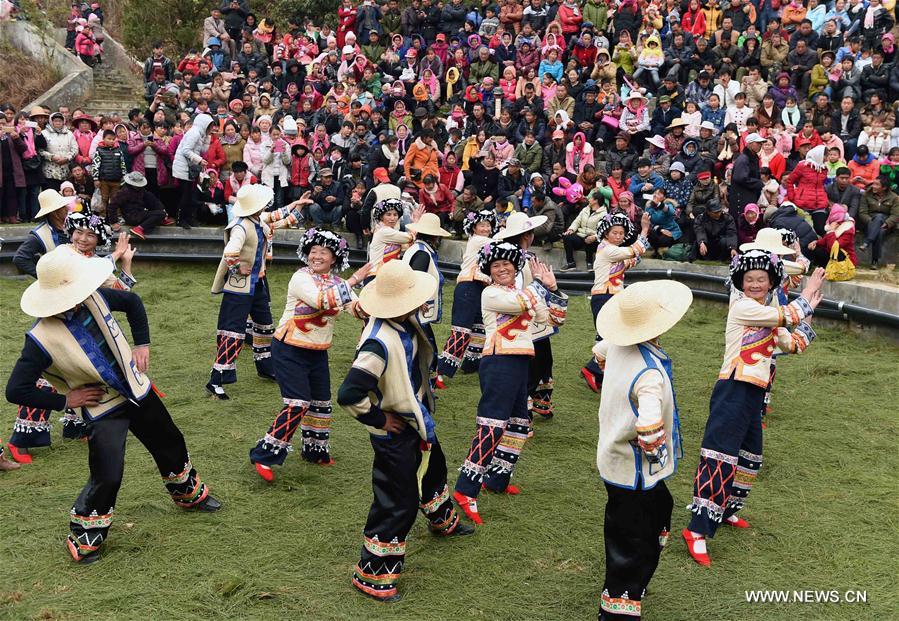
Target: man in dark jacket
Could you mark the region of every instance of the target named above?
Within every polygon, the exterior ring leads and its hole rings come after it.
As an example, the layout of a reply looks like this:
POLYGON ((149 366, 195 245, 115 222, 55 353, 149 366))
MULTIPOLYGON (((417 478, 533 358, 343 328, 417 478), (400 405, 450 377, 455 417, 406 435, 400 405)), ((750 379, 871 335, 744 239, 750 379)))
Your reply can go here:
POLYGON ((517 210, 520 206, 527 180, 522 170, 520 160, 513 158, 508 161, 508 168, 499 178, 498 198, 501 200, 508 200, 514 202, 517 210))
POLYGON ((764 220, 767 226, 774 228, 784 228, 792 231, 797 235, 801 248, 803 254, 810 258, 812 253, 808 246, 819 238, 818 237, 811 225, 804 219, 798 215, 796 206, 792 202, 786 201, 776 208, 772 207, 767 208, 764 214, 764 220))
POLYGON ((834 112, 832 120, 832 128, 833 133, 838 135, 843 142, 845 153, 845 158, 847 162, 855 155, 857 141, 862 129, 862 124, 860 116, 854 101, 851 97, 843 97, 840 103, 840 109, 834 112))
POLYGON ((826 186, 826 195, 829 201, 832 203, 845 205, 850 216, 856 220, 862 196, 861 190, 851 183, 851 171, 846 167, 841 167, 836 170, 836 175, 833 183, 826 186))
POLYGON ((607 174, 611 175, 612 165, 617 162, 621 164, 623 172, 622 177, 629 178, 635 170, 635 166, 638 155, 634 149, 629 143, 629 135, 621 131, 615 138, 614 148, 610 149, 606 154, 606 162, 607 174))
POLYGON ((678 108, 673 106, 669 95, 661 95, 658 100, 658 105, 653 112, 650 123, 650 133, 654 135, 664 136, 668 127, 674 119, 679 119, 682 111, 678 108))
POLYGON ((123 178, 124 183, 111 200, 107 209, 107 221, 111 223, 113 230, 118 231, 120 227, 119 220, 120 213, 126 224, 132 227, 130 232, 140 238, 145 240, 145 235, 151 233, 166 217, 165 209, 157 197, 146 190, 147 181, 144 175, 139 172, 130 172, 123 178))
POLYGON ((868 99, 872 93, 878 93, 885 95, 889 86, 890 76, 890 71, 889 66, 885 64, 882 50, 878 49, 873 50, 872 57, 872 63, 863 69, 861 79, 861 84, 863 91, 863 98, 868 99))
POLYGON ((723 208, 718 200, 713 200, 706 205, 705 211, 695 218, 693 223, 695 238, 694 257, 700 259, 727 262, 737 253, 738 241, 736 226, 734 219, 723 208))
POLYGON ((750 133, 745 140, 745 150, 735 159, 732 172, 732 181, 729 193, 729 203, 731 215, 736 217, 742 212, 742 208, 747 204, 757 202, 761 194, 764 185, 760 177, 760 164, 758 154, 765 139, 756 133, 750 133))
POLYGON ((316 202, 309 209, 311 217, 316 227, 324 226, 331 226, 339 222, 343 213, 343 206, 345 193, 343 184, 335 181, 333 171, 329 168, 322 168, 319 174, 320 183, 315 186, 311 199, 316 202))
POLYGON ((565 135, 562 130, 555 130, 552 134, 552 142, 544 149, 542 161, 542 171, 544 176, 548 176, 552 173, 553 165, 559 162, 564 168, 566 155, 566 151, 564 143, 565 135))
POLYGON ((546 243, 550 243, 561 240, 564 229, 564 216, 561 208, 552 201, 547 198, 543 192, 535 192, 531 198, 531 209, 535 215, 542 215, 547 217, 547 221, 542 225, 534 229, 534 245, 538 245, 546 243))
POLYGON ((444 6, 441 17, 441 31, 447 34, 455 34, 462 30, 465 22, 465 18, 467 10, 461 0, 453 0, 444 6))

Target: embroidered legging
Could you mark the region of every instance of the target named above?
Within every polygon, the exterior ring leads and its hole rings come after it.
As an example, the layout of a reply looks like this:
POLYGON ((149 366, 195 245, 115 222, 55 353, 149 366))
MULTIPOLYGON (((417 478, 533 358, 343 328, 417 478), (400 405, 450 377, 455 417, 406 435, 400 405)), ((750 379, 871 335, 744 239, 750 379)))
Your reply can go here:
POLYGON ((492 491, 505 491, 527 439, 531 421, 531 416, 527 404, 527 384, 529 356, 501 355, 483 357, 479 372, 481 392, 477 415, 477 431, 472 441, 468 456, 462 465, 455 489, 466 496, 477 497, 482 483, 492 491))
POLYGON ((762 445, 761 415, 764 398, 764 388, 731 379, 717 381, 711 397, 710 412, 703 438, 700 459, 694 481, 694 498, 690 508, 693 514, 689 527, 691 531, 713 537, 720 523, 743 508, 762 463, 762 445))

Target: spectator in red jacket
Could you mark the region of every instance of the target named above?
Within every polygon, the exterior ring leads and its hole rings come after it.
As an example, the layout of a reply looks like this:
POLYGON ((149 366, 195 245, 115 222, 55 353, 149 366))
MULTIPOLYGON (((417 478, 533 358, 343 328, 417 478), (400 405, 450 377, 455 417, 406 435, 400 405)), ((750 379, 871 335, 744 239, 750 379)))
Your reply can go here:
POLYGON ((430 213, 434 213, 439 216, 442 226, 446 228, 451 228, 450 218, 454 203, 454 197, 451 191, 446 186, 438 182, 437 177, 432 174, 427 174, 423 180, 423 186, 419 191, 419 203, 424 207, 426 212, 430 213))
POLYGON ((822 144, 810 150, 805 158, 788 176, 785 183, 787 189, 788 197, 795 205, 811 214, 816 232, 820 235, 824 233, 824 227, 827 216, 827 208, 828 202, 825 191, 825 183, 827 176, 827 171, 823 161, 826 149, 822 144))
POLYGON ((208 167, 216 170, 217 172, 221 170, 227 160, 224 150, 218 137, 219 129, 218 131, 217 125, 210 137, 210 144, 209 148, 203 156, 208 163, 208 167))

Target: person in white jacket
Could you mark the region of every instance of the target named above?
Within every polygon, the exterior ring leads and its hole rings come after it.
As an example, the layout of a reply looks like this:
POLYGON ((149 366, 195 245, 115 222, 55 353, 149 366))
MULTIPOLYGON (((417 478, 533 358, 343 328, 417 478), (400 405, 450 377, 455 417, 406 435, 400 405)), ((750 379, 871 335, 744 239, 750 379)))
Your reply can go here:
POLYGON ((207 114, 200 114, 193 120, 193 124, 185 134, 178 146, 172 163, 172 176, 178 180, 180 197, 179 201, 178 220, 182 228, 189 229, 196 224, 196 196, 195 183, 201 171, 209 166, 204 156, 210 145, 210 140, 209 136, 213 127, 213 118, 207 114))
POLYGON ((600 606, 600 619, 640 617, 642 597, 655 570, 669 533, 673 501, 664 481, 675 473, 682 449, 671 359, 660 346, 659 337, 673 327, 685 314, 692 302, 692 293, 686 285, 675 281, 649 281, 633 284, 604 305, 596 318, 596 328, 602 339, 592 348, 597 361, 604 369, 605 375, 598 414, 600 431, 597 449, 597 466, 607 492, 604 526, 606 570, 600 606))
POLYGON ((283 198, 284 192, 289 182, 290 173, 291 153, 290 144, 281 137, 281 127, 273 126, 270 131, 270 140, 262 142, 261 150, 263 164, 261 172, 261 180, 263 184, 272 188, 274 192, 274 208, 280 208, 283 204, 283 198))
POLYGON ((58 112, 51 115, 49 124, 43 133, 47 144, 45 149, 40 152, 43 162, 43 170, 48 187, 60 192, 62 182, 68 178, 70 170, 70 164, 78 152, 78 146, 73 134, 66 126, 64 116, 58 112))

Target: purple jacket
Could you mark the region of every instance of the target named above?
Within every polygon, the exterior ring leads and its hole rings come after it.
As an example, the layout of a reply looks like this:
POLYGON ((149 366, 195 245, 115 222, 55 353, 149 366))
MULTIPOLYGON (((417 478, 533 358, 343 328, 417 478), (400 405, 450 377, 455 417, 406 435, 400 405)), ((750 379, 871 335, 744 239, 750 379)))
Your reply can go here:
MULTIPOLYGON (((168 146, 161 139, 155 138, 151 144, 151 146, 156 153, 157 159, 157 182, 159 187, 163 187, 167 186, 170 180, 170 173, 171 157, 168 146)), ((132 166, 132 170, 146 175, 145 158, 145 150, 146 144, 139 134, 128 140, 128 153, 133 157, 132 166)))
MULTIPOLYGON (((25 143, 20 138, 12 139, 9 151, 12 155, 12 164, 13 178, 15 187, 20 188, 26 187, 26 180, 22 164, 21 157, 25 152, 27 148, 25 143)), ((5 150, 5 145, 10 142, 10 138, 6 137, 0 141, 0 172, 3 168, 3 159, 5 150)), ((4 183, 2 173, 0 173, 0 188, 2 188, 4 183)))

